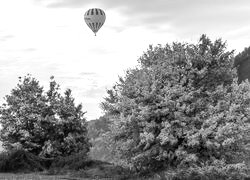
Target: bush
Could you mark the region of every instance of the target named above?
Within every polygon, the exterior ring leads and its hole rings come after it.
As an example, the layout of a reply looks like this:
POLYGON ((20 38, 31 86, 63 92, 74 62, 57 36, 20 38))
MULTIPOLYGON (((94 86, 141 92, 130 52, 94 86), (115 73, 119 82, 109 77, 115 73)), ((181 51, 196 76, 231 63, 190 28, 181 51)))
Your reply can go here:
POLYGON ((127 169, 124 168, 120 166, 116 166, 110 163, 97 160, 93 160, 85 156, 84 157, 84 153, 78 153, 73 155, 65 157, 60 157, 55 160, 52 164, 50 168, 48 173, 51 174, 67 174, 71 176, 85 178, 97 179, 100 178, 111 178, 119 180, 126 179, 131 176, 131 172, 127 169))
POLYGON ((81 151, 83 152, 73 154, 69 156, 63 157, 59 157, 54 160, 50 168, 51 171, 56 170, 61 170, 59 169, 66 170, 77 170, 82 169, 86 166, 89 166, 91 164, 91 160, 86 156, 86 152, 85 151, 81 151))
POLYGON ((153 174, 153 179, 157 179, 178 180, 228 180, 243 180, 247 178, 247 169, 246 165, 241 163, 235 164, 227 164, 223 161, 215 161, 215 162, 209 165, 205 165, 198 167, 199 166, 194 167, 184 168, 180 168, 157 173, 153 174))
POLYGON ((8 152, 2 152, 0 155, 0 172, 28 172, 41 171, 46 169, 46 163, 48 166, 48 163, 46 159, 42 159, 24 150, 20 149, 16 150, 15 150, 8 152))
POLYGON ((98 179, 113 179, 117 180, 134 179, 138 177, 137 174, 136 174, 130 170, 121 166, 119 166, 105 162, 95 160, 93 161, 92 161, 91 165, 87 167, 84 168, 86 169, 82 169, 75 173, 74 172, 75 176, 83 178, 98 179))
POLYGON ((8 154, 6 152, 2 152, 0 155, 0 172, 6 172, 7 165, 8 159, 8 154))

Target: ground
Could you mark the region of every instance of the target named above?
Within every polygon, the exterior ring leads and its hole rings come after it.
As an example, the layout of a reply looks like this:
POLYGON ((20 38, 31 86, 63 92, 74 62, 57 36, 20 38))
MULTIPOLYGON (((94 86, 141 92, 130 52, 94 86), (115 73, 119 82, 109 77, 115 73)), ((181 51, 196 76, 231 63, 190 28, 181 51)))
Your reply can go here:
POLYGON ((91 180, 87 178, 76 178, 70 177, 66 175, 58 176, 60 175, 46 175, 31 173, 33 174, 21 174, 5 173, 0 173, 0 180, 91 180))

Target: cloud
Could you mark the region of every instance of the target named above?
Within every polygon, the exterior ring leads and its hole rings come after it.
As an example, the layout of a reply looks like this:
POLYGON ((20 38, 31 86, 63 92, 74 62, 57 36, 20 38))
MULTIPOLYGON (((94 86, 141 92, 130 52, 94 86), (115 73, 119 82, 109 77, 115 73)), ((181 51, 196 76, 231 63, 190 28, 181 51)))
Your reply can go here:
POLYGON ((91 80, 91 82, 95 81, 99 76, 97 73, 93 72, 79 72, 81 73, 71 75, 59 76, 58 77, 58 78, 68 80, 89 80, 87 81, 91 80))
POLYGON ((64 7, 71 8, 78 8, 90 3, 92 2, 89 0, 81 1, 83 0, 35 0, 33 1, 44 6, 51 8, 66 8, 64 7))
POLYGON ((24 48, 26 49, 22 49, 22 51, 27 52, 32 52, 38 50, 35 48, 24 48))
MULTIPOLYGON (((250 1, 246 0, 218 0, 214 1, 200 0, 194 0, 190 1, 184 0, 158 0, 154 1, 150 0, 136 0, 138 1, 130 0, 95 0, 94 5, 100 7, 107 11, 117 11, 121 15, 126 18, 126 20, 121 27, 115 27, 115 31, 121 32, 123 28, 141 26, 150 29, 167 31, 178 35, 185 36, 192 34, 210 33, 216 29, 218 33, 229 29, 233 29, 237 26, 241 26, 250 23, 250 18, 246 18, 250 16, 250 1)), ((93 1, 89 0, 55 0, 45 1, 37 0, 41 3, 42 1, 47 8, 85 8, 92 4, 93 6, 93 1)))
MULTIPOLYGON (((16 58, 10 59, 4 58, 6 59, 1 59, 0 62, 0 69, 3 70, 1 69, 6 69, 14 66, 15 68, 16 66, 16 64, 20 63, 20 59, 16 58)), ((1 73, 3 73, 2 71, 1 73)))
POLYGON ((109 87, 108 83, 104 83, 103 80, 104 78, 98 74, 94 72, 89 71, 84 71, 84 72, 69 74, 65 74, 65 76, 56 76, 56 79, 59 79, 65 88, 70 88, 75 93, 77 97, 82 97, 83 99, 87 99, 92 102, 92 101, 96 101, 98 99, 102 99, 105 93, 106 93, 106 89, 109 87))
POLYGON ((236 50, 235 54, 240 52, 244 50, 244 48, 249 47, 250 43, 249 42, 250 36, 249 32, 250 30, 250 26, 246 24, 246 26, 241 26, 231 31, 226 32, 225 35, 226 38, 228 43, 230 43, 228 47, 230 47, 232 49, 236 50))
POLYGON ((95 100, 98 99, 102 98, 106 92, 106 87, 104 86, 97 87, 93 86, 92 87, 82 91, 80 94, 84 97, 83 98, 95 99, 95 100))
POLYGON ((81 76, 94 76, 98 75, 94 72, 82 72, 78 74, 81 76))
POLYGON ((6 41, 15 37, 14 35, 3 35, 1 36, 0 34, 0 41, 6 41))
POLYGON ((80 77, 76 76, 72 77, 68 76, 59 76, 57 77, 61 79, 74 80, 79 80, 84 79, 84 77, 80 77))
POLYGON ((229 37, 231 37, 235 38, 240 37, 249 39, 250 37, 250 33, 249 35, 250 30, 250 26, 248 25, 247 25, 243 27, 240 27, 231 31, 230 31, 225 34, 229 37))
POLYGON ((108 47, 100 47, 96 46, 98 47, 89 48, 89 52, 90 52, 101 55, 108 54, 112 52, 112 51, 107 48, 108 47))

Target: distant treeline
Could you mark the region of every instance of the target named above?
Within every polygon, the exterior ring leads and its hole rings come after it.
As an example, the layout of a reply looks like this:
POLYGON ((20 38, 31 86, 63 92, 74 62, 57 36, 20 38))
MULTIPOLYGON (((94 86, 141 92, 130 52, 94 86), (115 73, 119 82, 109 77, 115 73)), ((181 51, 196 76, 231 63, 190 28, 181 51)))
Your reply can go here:
POLYGON ((237 69, 238 79, 239 77, 239 82, 241 82, 247 79, 249 80, 250 78, 250 47, 246 48, 242 51, 242 52, 237 55, 236 54, 234 65, 237 69))

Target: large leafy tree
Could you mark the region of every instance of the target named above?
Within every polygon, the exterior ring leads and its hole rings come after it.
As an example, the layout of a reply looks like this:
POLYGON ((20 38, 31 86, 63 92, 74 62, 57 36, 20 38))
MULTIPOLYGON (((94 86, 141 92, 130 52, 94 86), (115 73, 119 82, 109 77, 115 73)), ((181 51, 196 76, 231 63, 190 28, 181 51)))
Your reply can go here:
POLYGON ((49 89, 46 93, 36 79, 29 75, 22 78, 20 78, 16 88, 12 89, 11 93, 5 97, 6 102, 1 106, 0 115, 0 120, 2 127, 0 137, 4 147, 8 149, 14 148, 18 145, 24 149, 34 154, 46 157, 66 156, 81 151, 85 151, 87 154, 90 145, 87 136, 86 122, 81 104, 76 106, 70 89, 66 90, 63 97, 59 92, 59 86, 51 76, 51 78, 49 89))
POLYGON ((111 129, 111 135, 116 143, 114 146, 116 154, 128 164, 140 170, 147 169, 154 170, 158 170, 162 168, 181 168, 197 166, 201 167, 205 164, 211 164, 215 162, 219 162, 229 164, 236 164, 241 162, 246 149, 245 146, 247 142, 247 131, 249 130, 250 106, 250 87, 249 83, 245 82, 241 84, 237 84, 236 72, 233 68, 233 52, 226 51, 226 44, 220 38, 213 42, 203 34, 197 44, 188 44, 174 43, 163 47, 159 45, 155 47, 150 46, 139 60, 139 66, 134 69, 128 70, 124 78, 120 78, 116 85, 108 91, 108 96, 102 104, 102 106, 105 111, 113 121, 111 129))

